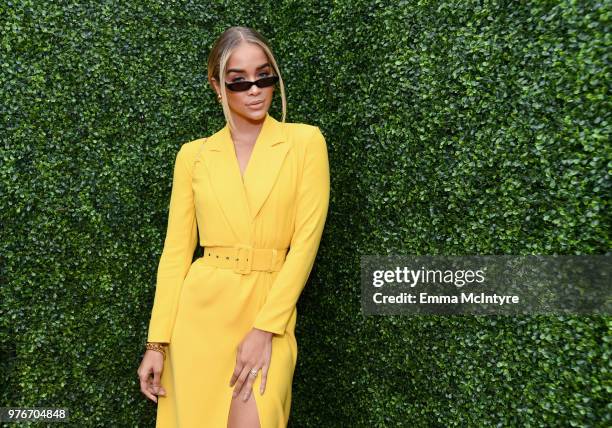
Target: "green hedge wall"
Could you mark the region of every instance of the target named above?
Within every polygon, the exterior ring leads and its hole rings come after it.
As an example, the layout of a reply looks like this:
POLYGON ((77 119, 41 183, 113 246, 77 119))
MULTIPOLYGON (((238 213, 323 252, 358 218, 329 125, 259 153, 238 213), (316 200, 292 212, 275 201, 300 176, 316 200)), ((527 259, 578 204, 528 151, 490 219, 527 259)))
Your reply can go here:
MULTIPOLYGON (((72 426, 154 427, 155 405, 140 393, 136 373, 141 358, 155 287, 155 272, 163 245, 174 155, 183 142, 212 134, 223 125, 223 116, 206 81, 205 63, 212 41, 229 25, 246 25, 258 29, 271 41, 287 86, 290 121, 319 125, 328 141, 332 172, 332 196, 327 226, 316 267, 298 305, 298 365, 295 378, 290 427, 569 427, 611 426, 610 349, 612 324, 609 316, 477 316, 365 317, 360 308, 359 261, 363 254, 602 254, 609 251, 612 149, 610 145, 610 1, 331 1, 227 2, 167 1, 43 2, 23 0, 0 4, 0 107, 2 111, 0 185, 0 375, 0 406, 45 406, 69 408, 72 426)), ((277 96, 270 113, 280 120, 280 100, 277 96)))

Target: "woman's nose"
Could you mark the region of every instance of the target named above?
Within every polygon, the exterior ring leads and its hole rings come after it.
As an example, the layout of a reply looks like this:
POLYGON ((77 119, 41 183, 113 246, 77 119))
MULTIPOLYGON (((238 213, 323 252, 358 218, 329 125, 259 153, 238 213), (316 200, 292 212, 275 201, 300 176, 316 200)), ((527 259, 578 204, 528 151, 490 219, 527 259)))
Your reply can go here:
POLYGON ((261 90, 256 84, 253 84, 249 90, 249 94, 257 95, 261 90))

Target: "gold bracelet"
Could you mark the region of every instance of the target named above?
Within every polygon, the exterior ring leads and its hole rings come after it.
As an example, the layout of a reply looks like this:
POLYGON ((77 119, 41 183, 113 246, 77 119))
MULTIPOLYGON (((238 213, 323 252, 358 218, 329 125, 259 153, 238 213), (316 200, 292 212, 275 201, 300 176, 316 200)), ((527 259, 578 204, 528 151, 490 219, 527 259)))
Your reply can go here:
POLYGON ((146 349, 149 350, 154 350, 162 353, 164 360, 166 356, 165 350, 165 346, 161 344, 153 342, 147 342, 146 345, 146 349))

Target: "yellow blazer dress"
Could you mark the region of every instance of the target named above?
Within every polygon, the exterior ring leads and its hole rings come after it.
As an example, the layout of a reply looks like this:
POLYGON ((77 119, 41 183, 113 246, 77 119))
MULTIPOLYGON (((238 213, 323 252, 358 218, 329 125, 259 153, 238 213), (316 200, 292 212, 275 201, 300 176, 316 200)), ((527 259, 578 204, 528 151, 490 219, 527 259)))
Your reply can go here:
POLYGON ((296 303, 310 274, 318 249, 328 211, 330 184, 327 145, 319 127, 301 123, 281 123, 267 113, 242 178, 228 125, 211 136, 184 143, 176 155, 165 242, 158 266, 155 294, 148 332, 148 341, 169 343, 161 381, 168 395, 158 396, 156 428, 226 428, 233 390, 229 383, 236 363, 237 346, 253 327, 272 332, 272 353, 265 392, 260 396, 261 369, 251 390, 256 402, 261 428, 285 428, 290 414, 292 382, 298 351, 294 332, 297 314, 296 303), (192 262, 198 239, 205 255, 192 262))

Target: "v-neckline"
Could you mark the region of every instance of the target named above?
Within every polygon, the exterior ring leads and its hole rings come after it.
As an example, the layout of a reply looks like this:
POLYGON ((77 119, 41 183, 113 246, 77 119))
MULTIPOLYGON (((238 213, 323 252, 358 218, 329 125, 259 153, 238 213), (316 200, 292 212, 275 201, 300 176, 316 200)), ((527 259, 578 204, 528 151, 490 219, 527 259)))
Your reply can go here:
POLYGON ((253 156, 255 155, 257 146, 263 144, 259 140, 261 139, 263 128, 263 124, 253 144, 253 146, 245 167, 244 172, 241 171, 235 144, 230 132, 230 140, 233 151, 233 156, 235 165, 238 171, 239 176, 241 179, 243 186, 245 183, 245 179, 253 160, 253 156))
POLYGON ((259 152, 265 149, 263 139, 266 138, 267 127, 269 128, 273 119, 268 113, 253 144, 250 155, 245 167, 244 172, 241 171, 240 164, 237 153, 236 146, 228 125, 226 124, 225 130, 227 134, 227 141, 235 169, 235 173, 240 180, 241 186, 246 195, 247 193, 249 174, 252 174, 251 170, 261 168, 258 164, 260 161, 258 156, 262 156, 259 152))
POLYGON ((243 186, 244 184, 246 175, 252 162, 252 159, 255 152, 255 148, 257 145, 257 139, 254 143, 248 158, 244 171, 241 171, 240 164, 237 153, 235 145, 232 138, 231 143, 232 145, 234 162, 238 172, 238 174, 241 179, 243 186))

